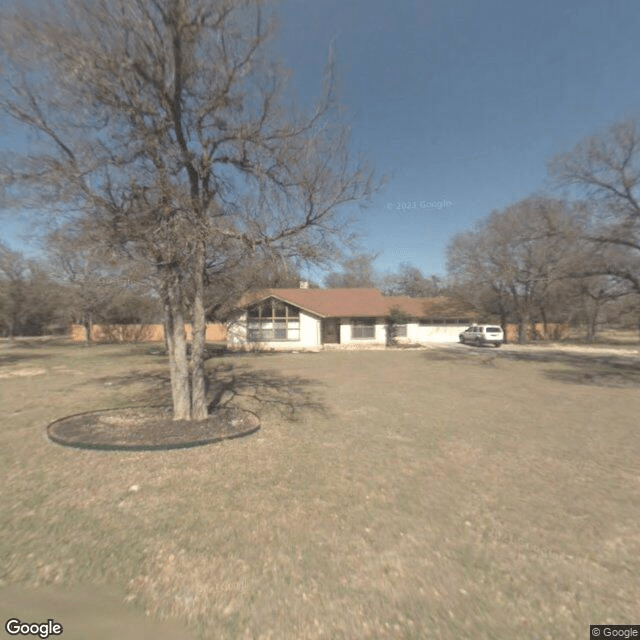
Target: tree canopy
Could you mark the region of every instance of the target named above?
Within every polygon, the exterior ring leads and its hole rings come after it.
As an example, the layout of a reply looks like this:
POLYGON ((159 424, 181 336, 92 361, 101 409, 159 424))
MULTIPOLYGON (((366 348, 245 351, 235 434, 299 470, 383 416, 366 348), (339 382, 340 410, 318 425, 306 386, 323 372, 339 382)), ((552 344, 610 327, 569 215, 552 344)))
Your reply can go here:
POLYGON ((582 260, 582 254, 577 254, 577 212, 561 200, 532 197, 514 204, 501 211, 496 211, 479 222, 475 230, 461 233, 453 238, 447 249, 448 269, 458 287, 466 289, 468 297, 475 297, 476 306, 499 315, 505 325, 508 316, 515 316, 519 326, 519 341, 526 342, 533 313, 546 317, 556 286, 577 269, 582 260), (567 250, 573 244, 573 251, 567 250))
POLYGON ((584 236, 602 259, 588 271, 588 275, 609 275, 627 284, 635 293, 640 294, 640 126, 636 120, 630 119, 612 125, 603 132, 589 137, 579 143, 570 151, 556 156, 549 164, 549 172, 558 184, 575 188, 580 196, 587 199, 592 218, 584 236))
POLYGON ((342 123, 335 88, 335 66, 330 59, 317 103, 305 113, 294 108, 288 96, 287 75, 273 60, 268 46, 276 24, 268 3, 258 0, 62 0, 2 14, 0 110, 34 134, 34 144, 3 155, 0 176, 6 204, 45 210, 74 225, 83 238, 116 260, 129 259, 148 265, 163 305, 168 342, 175 419, 205 418, 207 413, 204 367, 205 291, 211 271, 221 283, 247 257, 259 253, 321 264, 334 257, 342 241, 348 240, 343 205, 366 200, 375 188, 372 170, 349 152, 348 128, 342 123), (192 320, 193 340, 188 360, 183 326, 186 318, 192 320))

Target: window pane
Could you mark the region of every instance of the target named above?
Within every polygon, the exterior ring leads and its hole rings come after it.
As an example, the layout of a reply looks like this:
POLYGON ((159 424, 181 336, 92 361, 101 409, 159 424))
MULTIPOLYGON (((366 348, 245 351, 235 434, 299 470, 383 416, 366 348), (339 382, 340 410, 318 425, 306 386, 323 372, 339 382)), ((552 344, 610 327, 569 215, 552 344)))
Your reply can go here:
POLYGON ((375 337, 375 319, 369 318, 365 318, 363 319, 354 319, 352 322, 352 336, 354 339, 373 338, 375 337))
POLYGON ((247 321, 247 337, 248 341, 257 342, 282 341, 293 340, 300 341, 299 320, 293 320, 289 321, 284 318, 275 320, 271 317, 264 317, 260 319, 252 319, 247 321))
POLYGON ((281 318, 285 317, 286 313, 286 305, 282 302, 277 300, 273 300, 273 312, 275 317, 279 317, 281 318))
POLYGON ((290 305, 287 305, 287 313, 289 318, 299 318, 299 309, 290 305))
POLYGON ((397 337, 406 337, 407 335, 407 325, 405 324, 397 324, 399 325, 395 325, 395 333, 397 337))
POLYGON ((287 330, 285 321, 277 321, 273 323, 274 339, 279 340, 285 340, 287 336, 287 330))

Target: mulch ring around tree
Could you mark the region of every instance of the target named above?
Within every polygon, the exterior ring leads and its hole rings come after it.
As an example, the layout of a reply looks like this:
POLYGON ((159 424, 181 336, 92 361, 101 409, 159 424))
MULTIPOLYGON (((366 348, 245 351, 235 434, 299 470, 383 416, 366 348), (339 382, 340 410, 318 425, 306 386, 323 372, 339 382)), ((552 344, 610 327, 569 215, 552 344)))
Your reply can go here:
POLYGON ((173 421, 171 407, 138 407, 106 410, 77 414, 57 420, 46 427, 49 440, 61 445, 85 449, 142 451, 147 450, 164 450, 199 446, 252 434, 260 429, 260 420, 254 413, 233 407, 225 407, 214 410, 207 419, 199 421, 173 421))

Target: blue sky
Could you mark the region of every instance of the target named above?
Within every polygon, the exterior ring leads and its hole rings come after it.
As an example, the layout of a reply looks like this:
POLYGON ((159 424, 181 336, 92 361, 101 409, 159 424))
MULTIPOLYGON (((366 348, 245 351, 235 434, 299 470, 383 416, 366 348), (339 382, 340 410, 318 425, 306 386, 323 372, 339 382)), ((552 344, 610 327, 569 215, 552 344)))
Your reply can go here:
POLYGON ((452 236, 495 210, 549 187, 545 164, 557 153, 569 150, 583 137, 598 132, 616 120, 634 115, 640 106, 640 40, 637 36, 640 8, 633 0, 600 1, 428 0, 286 0, 282 5, 281 37, 284 60, 294 70, 296 88, 304 96, 316 91, 329 44, 333 40, 342 79, 342 100, 350 113, 355 147, 361 149, 389 179, 386 188, 376 196, 372 207, 361 214, 366 248, 382 252, 375 265, 381 270, 396 269, 399 262, 409 261, 428 274, 445 272, 445 249, 452 236), (416 209, 405 208, 417 201, 416 209))
MULTIPOLYGON (((445 249, 453 234, 472 227, 476 220, 547 187, 546 163, 555 155, 619 119, 635 115, 640 107, 640 40, 637 36, 640 8, 635 0, 538 0, 534 2, 514 0, 283 0, 279 6, 280 26, 277 45, 285 65, 293 69, 293 86, 303 103, 317 96, 329 46, 333 42, 341 78, 341 98, 351 123, 354 149, 362 151, 389 180, 370 208, 358 213, 365 249, 381 252, 375 266, 381 271, 396 269, 400 262, 411 262, 427 274, 445 274, 445 249)), ((4 227, 4 235, 19 249, 15 228, 4 227)))

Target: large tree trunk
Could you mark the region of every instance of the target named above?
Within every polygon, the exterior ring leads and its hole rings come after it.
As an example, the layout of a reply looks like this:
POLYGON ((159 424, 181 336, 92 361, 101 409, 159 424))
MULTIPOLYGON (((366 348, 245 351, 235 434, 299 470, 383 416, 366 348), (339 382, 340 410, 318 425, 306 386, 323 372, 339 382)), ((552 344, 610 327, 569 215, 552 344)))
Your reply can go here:
POLYGON ((208 414, 208 410, 206 398, 206 380, 204 372, 204 359, 206 324, 206 320, 204 304, 204 289, 205 245, 199 241, 193 266, 194 284, 194 297, 192 307, 191 369, 191 417, 195 420, 205 419, 208 414))
POLYGON ((500 325, 502 329, 503 333, 504 341, 506 344, 508 341, 508 330, 507 326, 508 324, 507 320, 507 316, 505 312, 501 311, 500 314, 500 325))
POLYGON ((164 347, 167 354, 169 353, 168 333, 168 329, 166 321, 166 313, 165 315, 165 319, 163 323, 163 337, 164 347))
POLYGON ((83 316, 83 324, 85 332, 85 346, 91 346, 93 342, 93 327, 92 314, 88 313, 83 316))
POLYGON ((600 314, 600 309, 602 305, 601 301, 598 297, 590 296, 585 306, 587 321, 587 333, 586 338, 588 342, 592 342, 596 339, 598 324, 598 318, 600 314))
POLYGON ((518 335, 518 340, 519 344, 528 344, 528 336, 530 324, 530 318, 528 312, 522 312, 519 314, 518 335))
POLYGON ((597 322, 598 310, 589 314, 587 318, 586 337, 587 342, 591 342, 595 341, 597 332, 597 322))
POLYGON ((191 406, 189 376, 189 368, 187 356, 187 345, 184 327, 184 317, 180 298, 177 291, 178 287, 175 282, 167 287, 164 303, 166 334, 168 349, 174 420, 191 420, 191 406))
POLYGON ((507 310, 501 295, 500 296, 498 291, 498 308, 500 320, 500 325, 503 331, 504 343, 508 343, 508 329, 507 331, 508 319, 507 310))
POLYGON ((540 310, 540 311, 543 323, 543 339, 547 341, 549 334, 548 319, 545 307, 541 305, 540 310))

